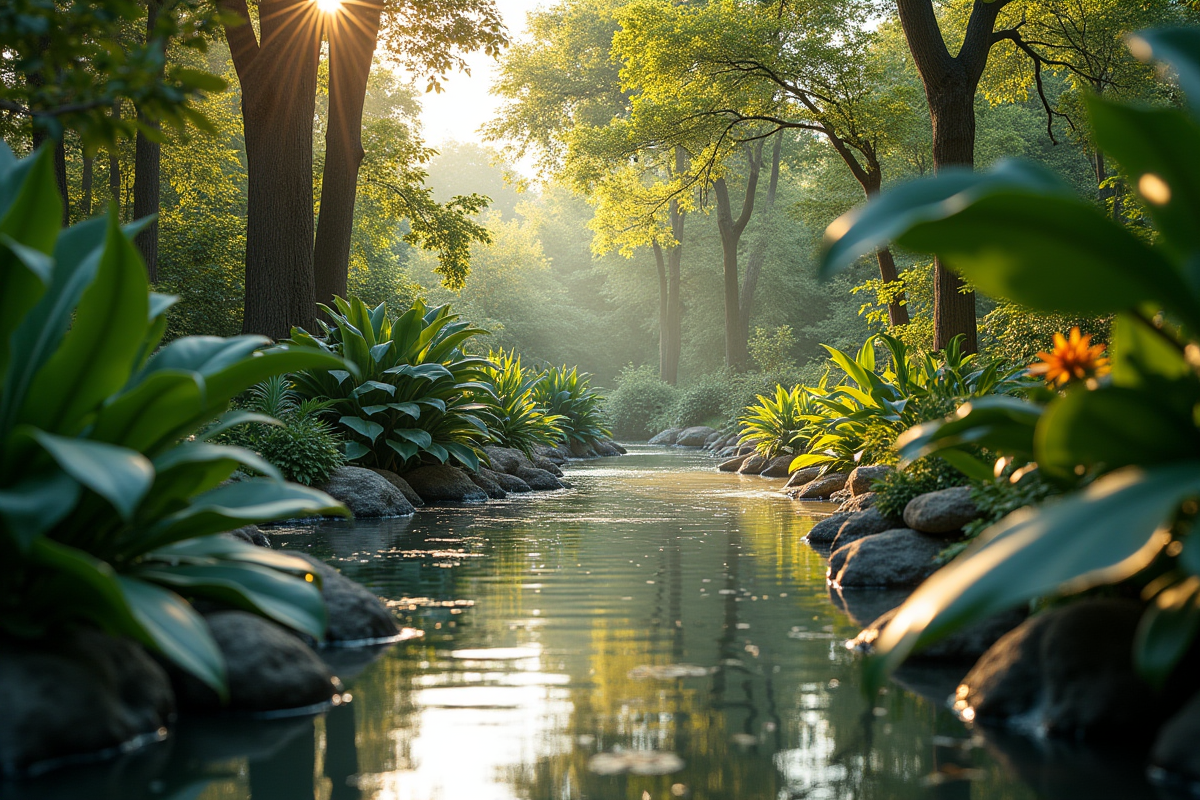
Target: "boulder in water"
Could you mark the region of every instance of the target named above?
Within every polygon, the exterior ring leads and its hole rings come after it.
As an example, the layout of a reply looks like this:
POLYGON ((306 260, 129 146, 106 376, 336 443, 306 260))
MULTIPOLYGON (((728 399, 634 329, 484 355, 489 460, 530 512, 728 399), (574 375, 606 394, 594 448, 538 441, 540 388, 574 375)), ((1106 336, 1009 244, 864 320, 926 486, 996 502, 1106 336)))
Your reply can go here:
POLYGON ((755 453, 748 456, 737 470, 739 474, 750 474, 757 475, 763 470, 770 461, 767 457, 755 453))
POLYGON ((486 493, 474 484, 463 470, 447 465, 436 464, 419 467, 403 475, 406 480, 427 504, 441 503, 482 502, 488 499, 486 493))
POLYGON ((669 428, 651 437, 648 443, 654 445, 675 445, 679 436, 683 432, 683 428, 669 428))
POLYGON ((473 473, 469 471, 467 474, 471 481, 482 490, 486 493, 489 499, 504 499, 508 494, 495 479, 490 476, 497 474, 488 470, 487 471, 490 475, 484 475, 486 468, 480 467, 479 471, 473 473))
POLYGON ((936 571, 935 560, 946 542, 908 529, 894 529, 862 538, 834 551, 830 557, 828 576, 833 585, 845 587, 896 587, 915 586, 936 571))
POLYGON ((759 474, 764 477, 773 478, 777 478, 788 477, 791 462, 796 458, 791 455, 781 455, 773 458, 768 462, 766 466, 759 474))
POLYGON ((332 644, 363 643, 395 636, 400 631, 392 614, 378 597, 361 585, 345 577, 337 570, 319 559, 305 553, 283 550, 287 554, 301 558, 309 563, 321 580, 321 591, 328 613, 328 624, 326 632, 326 641, 332 644))
POLYGON ((396 473, 391 471, 377 468, 371 468, 371 471, 381 476, 401 492, 414 508, 422 507, 424 503, 420 497, 405 480, 396 473))
POLYGON ((885 516, 877 508, 870 508, 860 512, 853 513, 844 521, 832 543, 832 548, 836 550, 861 538, 904 527, 902 522, 885 516))
POLYGON ((873 491, 873 484, 887 476, 895 468, 885 465, 863 465, 852 470, 848 476, 847 485, 852 495, 856 496, 873 491))
POLYGON ((383 477, 371 470, 353 466, 343 466, 334 471, 325 482, 317 488, 345 504, 357 519, 405 516, 415 513, 415 509, 402 492, 383 477))
POLYGON ((844 487, 847 477, 846 473, 828 473, 809 482, 798 488, 788 492, 789 497, 802 500, 826 500, 844 487))
POLYGON ((960 486, 931 492, 917 496, 908 503, 904 510, 904 520, 909 527, 925 533, 951 538, 958 538, 963 526, 980 517, 980 512, 971 498, 971 490, 969 486, 960 486))
POLYGON ((676 446, 691 447, 701 447, 705 445, 709 437, 718 432, 707 426, 693 426, 680 432, 675 442, 676 446))

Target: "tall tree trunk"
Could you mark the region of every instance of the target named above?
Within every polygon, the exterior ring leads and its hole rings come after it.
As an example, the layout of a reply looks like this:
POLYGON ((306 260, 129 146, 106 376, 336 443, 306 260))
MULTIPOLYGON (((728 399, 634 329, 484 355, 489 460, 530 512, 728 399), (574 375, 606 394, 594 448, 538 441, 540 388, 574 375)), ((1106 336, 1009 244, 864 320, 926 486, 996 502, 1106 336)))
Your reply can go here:
MULTIPOLYGON (((139 127, 136 137, 135 151, 133 195, 133 218, 138 219, 153 216, 153 220, 136 237, 135 244, 143 257, 151 284, 158 281, 158 252, 159 226, 157 216, 160 209, 161 144, 156 141, 149 140, 139 127)), ((160 0, 147 0, 147 16, 146 39, 148 44, 152 39, 159 9, 160 0)), ((157 128, 158 124, 148 121, 139 108, 138 115, 142 123, 157 128)), ((165 54, 166 42, 164 38, 160 42, 160 50, 165 54)))
POLYGON ((363 110, 367 85, 378 34, 383 6, 382 0, 360 0, 343 4, 338 12, 329 18, 329 104, 326 133, 326 151, 314 253, 315 297, 318 302, 331 303, 334 296, 346 297, 349 261, 358 172, 364 155, 361 137, 363 110))
MULTIPOLYGON (((974 99, 994 38, 994 27, 997 15, 1010 0, 975 0, 958 55, 951 57, 942 36, 932 0, 896 0, 901 24, 923 84, 931 115, 933 134, 933 158, 935 171, 954 166, 973 166, 975 131, 974 99)), ((934 330, 934 348, 943 349, 955 335, 962 334, 964 351, 974 353, 977 348, 977 326, 974 294, 962 291, 963 281, 938 259, 935 263, 934 330)))
MULTIPOLYGON (((888 306, 889 326, 893 328, 908 324, 910 320, 903 290, 891 295, 888 306)), ((892 253, 889 248, 882 248, 876 252, 877 261, 882 280, 885 285, 899 283, 898 273, 892 253)))
POLYGON ((672 385, 677 384, 682 345, 682 317, 681 268, 685 214, 679 208, 677 201, 672 201, 669 205, 669 214, 675 245, 667 251, 667 322, 666 329, 668 340, 665 369, 663 379, 672 385))
POLYGON ((718 222, 722 251, 725 321, 725 365, 738 373, 746 370, 748 359, 748 344, 742 334, 741 311, 739 294, 738 245, 753 212, 761 162, 763 143, 761 139, 756 146, 746 148, 748 167, 745 193, 739 218, 734 220, 727 183, 722 176, 714 182, 718 222))
POLYGON ((667 366, 670 337, 668 326, 668 277, 666 259, 663 248, 656 238, 652 244, 656 267, 659 289, 659 376, 661 380, 669 382, 667 375, 668 371, 667 366))
MULTIPOLYGON (((109 161, 109 187, 110 201, 115 208, 119 218, 121 213, 121 171, 118 146, 114 144, 108 147, 109 161)), ((112 116, 118 120, 121 115, 120 100, 114 102, 112 109, 112 116)))
POLYGON ((60 137, 54 144, 54 168, 56 184, 62 199, 62 223, 64 227, 70 224, 70 216, 69 211, 70 207, 66 163, 66 152, 64 139, 60 137))
POLYGON ((260 39, 255 37, 245 0, 222 0, 221 6, 242 18, 243 24, 225 26, 240 85, 247 160, 248 184, 244 331, 279 338, 287 336, 292 326, 313 327, 315 319, 313 248, 312 130, 320 44, 319 10, 308 0, 262 0, 259 5, 260 39))
POLYGON ((92 215, 93 197, 94 158, 85 154, 82 157, 82 168, 81 191, 80 210, 82 218, 87 219, 92 215))
POLYGON ((772 236, 771 223, 777 191, 780 168, 783 130, 774 135, 774 143, 772 148, 771 167, 767 193, 760 218, 761 231, 749 255, 742 283, 739 311, 740 339, 748 344, 750 319, 758 281, 772 236))

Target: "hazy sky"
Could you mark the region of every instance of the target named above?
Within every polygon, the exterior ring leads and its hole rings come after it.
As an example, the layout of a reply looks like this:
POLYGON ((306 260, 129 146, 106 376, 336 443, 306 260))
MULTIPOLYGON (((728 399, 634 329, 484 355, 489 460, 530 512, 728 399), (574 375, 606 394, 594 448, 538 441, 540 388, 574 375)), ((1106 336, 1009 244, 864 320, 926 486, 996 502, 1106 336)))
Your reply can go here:
MULTIPOLYGON (((482 54, 473 54, 468 59, 471 69, 471 75, 454 73, 443 84, 443 92, 422 95, 423 112, 421 116, 426 139, 433 147, 446 140, 467 141, 481 141, 478 128, 493 116, 500 103, 488 93, 496 71, 496 62, 482 54)), ((544 4, 541 0, 497 0, 497 4, 512 35, 519 38, 524 32, 526 12, 544 4)))

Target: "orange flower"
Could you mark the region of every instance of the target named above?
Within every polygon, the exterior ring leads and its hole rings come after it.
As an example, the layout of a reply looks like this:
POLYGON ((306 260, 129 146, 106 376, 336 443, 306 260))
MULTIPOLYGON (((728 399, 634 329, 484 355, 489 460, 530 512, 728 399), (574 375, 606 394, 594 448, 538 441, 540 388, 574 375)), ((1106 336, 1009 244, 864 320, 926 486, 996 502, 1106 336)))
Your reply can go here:
POLYGON ((1109 370, 1109 360, 1104 356, 1105 344, 1090 345, 1092 334, 1082 335, 1078 327, 1073 327, 1068 336, 1058 333, 1054 334, 1054 349, 1050 352, 1040 352, 1037 356, 1039 362, 1029 366, 1029 372, 1034 375, 1042 375, 1049 384, 1062 386, 1072 380, 1083 380, 1089 377, 1105 375, 1109 370))

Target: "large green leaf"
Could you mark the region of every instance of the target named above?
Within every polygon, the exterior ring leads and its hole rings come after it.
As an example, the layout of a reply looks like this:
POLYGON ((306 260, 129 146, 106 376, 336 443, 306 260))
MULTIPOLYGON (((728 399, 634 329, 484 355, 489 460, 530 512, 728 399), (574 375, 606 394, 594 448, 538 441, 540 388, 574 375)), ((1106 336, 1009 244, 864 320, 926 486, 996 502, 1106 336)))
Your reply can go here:
POLYGON ((1147 209, 1163 236, 1163 244, 1181 256, 1200 247, 1200 123, 1176 109, 1154 109, 1140 108, 1092 96, 1087 99, 1094 136, 1099 147, 1118 162, 1145 199, 1147 209))
POLYGON ((223 604, 257 613, 322 641, 329 621, 320 591, 313 582, 254 564, 224 562, 208 564, 182 564, 175 566, 154 564, 135 570, 136 577, 168 587, 184 595, 208 598, 223 604))
POLYGON ((80 496, 80 484, 63 471, 57 470, 47 473, 43 472, 28 476, 0 490, 0 530, 5 530, 21 551, 26 551, 35 537, 47 531, 73 511, 80 496))
POLYGON ((208 685, 224 699, 228 696, 226 682, 225 661, 204 620, 188 603, 175 592, 133 577, 117 576, 118 584, 132 614, 145 632, 150 644, 164 656, 208 685))
POLYGON ((204 406, 204 382, 198 374, 190 371, 171 370, 149 373, 140 377, 124 391, 110 399, 101 410, 90 434, 90 438, 128 447, 154 457, 190 432, 191 421, 202 415, 204 406))
POLYGON ((900 607, 876 643, 876 654, 867 664, 869 683, 878 686, 884 675, 899 665, 914 648, 931 644, 960 627, 1039 597, 1073 591, 1126 578, 1147 566, 1171 538, 1163 530, 1183 501, 1200 493, 1200 461, 1147 468, 1128 467, 1101 478, 1080 493, 1041 508, 1016 511, 983 533, 964 553, 923 583, 900 607))
POLYGON ((391 432, 392 435, 410 442, 420 448, 426 448, 430 446, 432 442, 432 435, 427 431, 422 429, 394 428, 391 432))
POLYGON ((187 503, 192 496, 216 488, 240 466, 282 482, 283 477, 277 468, 255 453, 240 447, 218 445, 204 442, 187 442, 176 446, 154 460, 155 480, 140 510, 141 519, 154 519, 161 514, 173 512, 187 503))
POLYGON ((373 443, 384 430, 383 426, 378 423, 355 416, 345 415, 339 418, 338 422, 346 427, 363 436, 373 443))
POLYGON ((1142 618, 1135 641, 1135 660, 1142 675, 1155 686, 1161 686, 1189 649, 1200 627, 1200 578, 1192 576, 1160 592, 1142 618))
POLYGON ((1112 382, 1118 386, 1135 387, 1148 387, 1159 386, 1165 381, 1173 382, 1185 378, 1194 378, 1194 374, 1181 349, 1170 341, 1162 332, 1152 329, 1146 321, 1129 314, 1122 314, 1117 317, 1113 324, 1111 340, 1112 360, 1112 382))
POLYGON ((127 521, 132 519, 139 504, 154 481, 154 469, 150 461, 136 451, 100 442, 58 436, 33 429, 29 434, 51 456, 61 469, 81 484, 102 497, 127 521))
POLYGON ((898 438, 895 446, 904 460, 910 462, 922 457, 966 444, 983 446, 1007 455, 1032 457, 1036 425, 1043 412, 1042 407, 1028 401, 1006 396, 991 396, 972 400, 959 407, 955 414, 943 420, 936 420, 910 428, 898 438))
POLYGON ((225 485, 195 497, 189 507, 161 520, 125 548, 127 556, 150 551, 184 539, 230 530, 245 525, 313 515, 348 516, 349 512, 342 504, 320 491, 296 484, 284 483, 269 479, 251 479, 225 485))
POLYGON ((149 327, 149 292, 145 269, 137 250, 121 231, 114 211, 109 217, 107 236, 95 279, 82 295, 70 330, 57 350, 31 383, 19 420, 48 431, 70 435, 80 432, 99 404, 127 383, 149 327))
POLYGON ((1130 47, 1135 56, 1144 61, 1156 60, 1165 62, 1175 69, 1181 87, 1188 96, 1191 108, 1200 116, 1200 29, 1193 27, 1141 31, 1130 38, 1130 47))
MULTIPOLYGON (((307 561, 294 555, 246 543, 228 535, 218 534, 187 539, 158 549, 147 555, 147 560, 177 563, 191 561, 207 562, 213 559, 217 559, 255 564, 304 578, 313 573, 312 567, 307 561)), ((314 583, 319 584, 319 576, 314 576, 314 583)))

